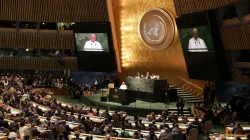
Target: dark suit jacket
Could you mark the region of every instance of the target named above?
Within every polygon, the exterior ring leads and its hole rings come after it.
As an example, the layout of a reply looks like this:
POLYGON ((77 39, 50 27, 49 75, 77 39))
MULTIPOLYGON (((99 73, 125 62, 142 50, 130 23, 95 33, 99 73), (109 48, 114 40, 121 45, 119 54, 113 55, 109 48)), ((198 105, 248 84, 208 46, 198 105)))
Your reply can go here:
POLYGON ((55 125, 51 125, 47 128, 52 131, 55 136, 57 136, 57 133, 55 125))
POLYGON ((80 138, 72 138, 74 139, 70 139, 73 140, 84 140, 80 138))
POLYGON ((17 131, 19 129, 19 125, 17 123, 13 122, 11 122, 9 127, 11 128, 9 129, 16 128, 17 131))
POLYGON ((182 134, 182 130, 179 128, 175 127, 172 129, 172 133, 177 134, 182 134))
POLYGON ((186 129, 186 134, 188 135, 190 130, 195 127, 191 126, 188 126, 186 129))
POLYGON ((244 130, 243 129, 240 125, 240 127, 237 127, 233 128, 232 133, 233 135, 235 131, 235 130, 240 129, 244 130))
POLYGON ((40 132, 36 129, 38 128, 32 127, 28 128, 28 129, 31 133, 33 137, 39 136, 40 134, 40 132))
POLYGON ((125 129, 132 129, 132 125, 129 123, 125 123, 124 126, 125 129))
POLYGON ((131 128, 138 130, 136 129, 140 129, 142 128, 138 125, 136 125, 131 128))
POLYGON ((36 110, 37 114, 42 116, 43 114, 43 112, 40 108, 36 107, 36 110))
POLYGON ((97 131, 90 131, 89 134, 98 135, 102 135, 101 132, 97 131))
POLYGON ((142 123, 138 123, 138 126, 140 126, 141 130, 145 130, 145 125, 142 123))
POLYGON ((3 120, 1 121, 0 122, 0 127, 8 128, 9 126, 8 122, 3 120))
POLYGON ((117 124, 119 124, 119 116, 116 114, 112 114, 112 120, 117 124))
POLYGON ((92 131, 93 129, 93 124, 91 120, 85 120, 84 127, 85 125, 85 131, 92 131))
POLYGON ((69 125, 63 125, 65 128, 68 133, 70 130, 70 129, 69 125))

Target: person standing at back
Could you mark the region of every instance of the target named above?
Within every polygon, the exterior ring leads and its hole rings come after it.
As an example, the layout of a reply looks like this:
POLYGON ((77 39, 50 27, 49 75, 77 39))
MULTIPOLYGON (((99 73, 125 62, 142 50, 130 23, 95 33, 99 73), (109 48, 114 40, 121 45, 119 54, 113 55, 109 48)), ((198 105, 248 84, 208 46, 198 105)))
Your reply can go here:
POLYGON ((210 94, 210 100, 209 104, 212 105, 214 104, 216 91, 214 86, 212 86, 210 94))
POLYGON ((184 103, 182 99, 179 99, 176 105, 177 107, 178 113, 178 117, 179 115, 180 113, 183 117, 183 113, 184 103))
POLYGON ((203 93, 204 103, 206 106, 208 102, 209 92, 209 88, 207 84, 206 84, 203 89, 203 93))

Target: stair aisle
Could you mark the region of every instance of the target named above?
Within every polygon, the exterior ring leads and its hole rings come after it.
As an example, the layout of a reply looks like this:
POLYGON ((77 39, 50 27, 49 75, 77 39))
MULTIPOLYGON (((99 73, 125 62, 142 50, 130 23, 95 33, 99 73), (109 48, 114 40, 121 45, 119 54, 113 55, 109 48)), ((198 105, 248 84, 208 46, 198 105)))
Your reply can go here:
POLYGON ((183 100, 186 105, 189 106, 190 106, 194 103, 203 103, 204 101, 204 100, 197 96, 195 96, 191 93, 188 92, 181 88, 174 85, 169 85, 169 87, 177 89, 177 97, 183 100))

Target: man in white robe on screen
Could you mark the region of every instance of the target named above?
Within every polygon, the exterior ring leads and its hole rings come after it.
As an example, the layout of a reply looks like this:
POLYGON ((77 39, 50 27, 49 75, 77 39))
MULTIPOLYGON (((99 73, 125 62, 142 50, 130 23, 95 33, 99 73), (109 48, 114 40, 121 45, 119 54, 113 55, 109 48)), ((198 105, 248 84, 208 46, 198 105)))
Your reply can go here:
POLYGON ((96 40, 96 36, 97 35, 93 34, 90 36, 90 40, 85 43, 84 47, 84 51, 103 51, 102 45, 97 41, 96 40))
POLYGON ((206 45, 204 41, 202 40, 204 39, 198 38, 198 33, 197 29, 193 29, 193 39, 192 37, 189 41, 188 51, 191 52, 207 52, 208 50, 206 45))

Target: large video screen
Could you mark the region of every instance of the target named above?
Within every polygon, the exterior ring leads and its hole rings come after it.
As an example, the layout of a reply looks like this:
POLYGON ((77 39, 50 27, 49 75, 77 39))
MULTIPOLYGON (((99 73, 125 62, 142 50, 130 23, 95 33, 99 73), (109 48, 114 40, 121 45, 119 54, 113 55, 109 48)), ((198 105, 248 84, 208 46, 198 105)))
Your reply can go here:
POLYGON ((107 33, 75 33, 76 47, 77 51, 109 51, 109 49, 108 38, 107 33))
POLYGON ((201 26, 197 27, 193 27, 189 28, 179 29, 179 34, 182 46, 184 51, 187 52, 204 52, 213 51, 213 42, 211 34, 210 27, 208 26, 201 26))
POLYGON ((216 43, 216 39, 214 35, 219 34, 219 30, 215 31, 211 29, 215 27, 215 25, 210 24, 210 16, 208 13, 204 12, 205 13, 201 13, 184 16, 181 17, 176 19, 177 26, 180 39, 183 50, 183 51, 190 80, 191 79, 207 80, 211 81, 218 80, 220 79, 220 71, 218 66, 219 62, 217 60, 215 48, 217 47, 221 47, 219 43, 216 43))
POLYGON ((75 46, 77 54, 78 62, 78 67, 80 71, 102 72, 111 72, 116 70, 116 60, 114 51, 113 47, 113 43, 110 23, 90 23, 86 22, 88 23, 76 23, 73 27, 75 42, 75 46))

